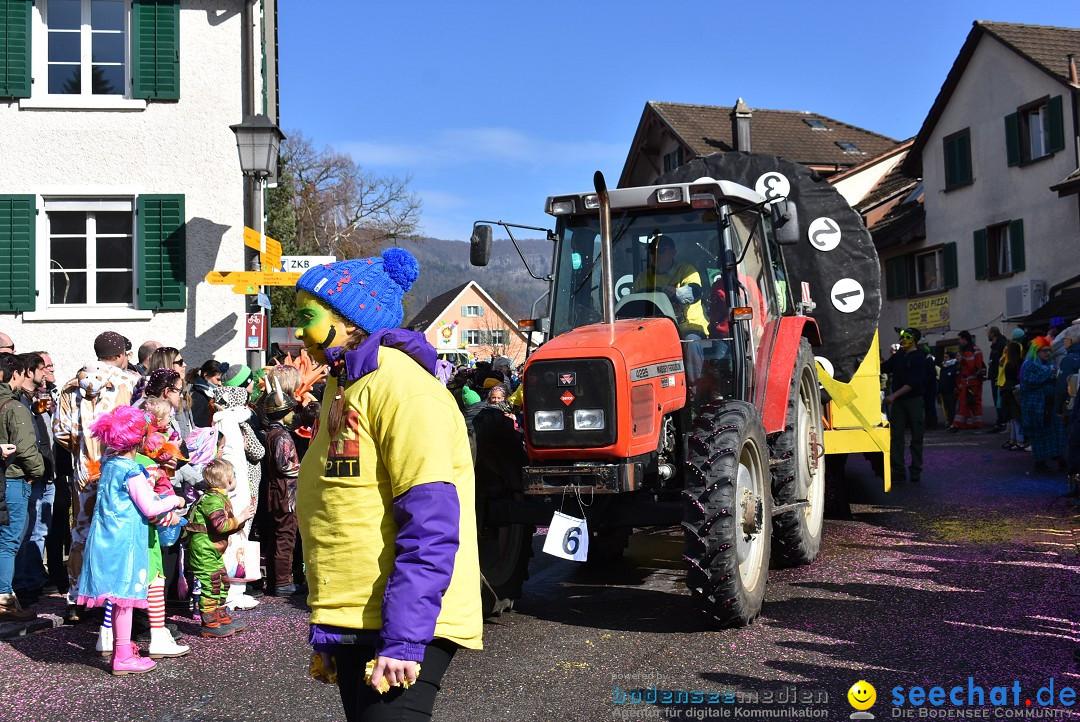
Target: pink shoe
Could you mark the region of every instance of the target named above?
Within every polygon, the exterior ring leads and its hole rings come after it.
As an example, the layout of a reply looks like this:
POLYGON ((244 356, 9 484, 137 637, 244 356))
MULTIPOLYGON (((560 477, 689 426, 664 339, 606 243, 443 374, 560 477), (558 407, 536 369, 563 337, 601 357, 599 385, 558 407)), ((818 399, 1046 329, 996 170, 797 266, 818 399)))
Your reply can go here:
POLYGON ((115 643, 111 667, 113 676, 119 676, 129 674, 138 674, 149 672, 158 664, 151 659, 140 657, 139 648, 133 643, 123 644, 115 643))

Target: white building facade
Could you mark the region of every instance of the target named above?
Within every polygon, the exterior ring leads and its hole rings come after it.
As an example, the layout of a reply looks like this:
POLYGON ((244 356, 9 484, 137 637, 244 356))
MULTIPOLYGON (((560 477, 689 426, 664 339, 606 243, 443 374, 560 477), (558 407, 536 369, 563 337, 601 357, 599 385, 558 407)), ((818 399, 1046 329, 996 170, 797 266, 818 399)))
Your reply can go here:
POLYGON ((1080 54, 1080 30, 976 22, 904 164, 908 174, 923 179, 926 238, 882 253, 884 287, 881 328, 909 325, 911 309, 930 301, 945 312, 934 312, 929 342, 953 343, 959 330, 970 330, 986 354, 986 328, 996 325, 1006 334, 1044 302, 1051 289, 1080 283, 1080 221, 1076 196, 1062 197, 1050 189, 1078 168, 1076 101, 1080 88, 1069 79, 1070 48, 1080 54))
POLYGON ((128 336, 135 348, 149 338, 180 349, 190 366, 211 357, 243 363, 245 298, 226 286, 211 286, 202 280, 211 270, 244 270, 245 187, 231 125, 241 122, 245 112, 277 112, 273 80, 275 62, 267 62, 265 48, 273 43, 274 5, 250 0, 211 2, 199 0, 0 0, 0 37, 8 38, 0 53, 0 248, 11 264, 0 272, 0 329, 14 339, 18 351, 44 350, 52 354, 60 384, 93 357, 93 340, 104 329, 128 336))

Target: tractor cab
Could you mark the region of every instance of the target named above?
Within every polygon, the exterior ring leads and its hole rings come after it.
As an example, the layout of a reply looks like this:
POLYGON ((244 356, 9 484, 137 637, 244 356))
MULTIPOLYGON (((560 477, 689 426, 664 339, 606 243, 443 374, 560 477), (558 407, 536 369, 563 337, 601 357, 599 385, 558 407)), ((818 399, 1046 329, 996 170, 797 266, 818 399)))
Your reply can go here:
MULTIPOLYGON (((753 400, 761 342, 768 325, 793 309, 782 257, 769 213, 762 210, 764 199, 750 189, 732 183, 706 180, 700 182, 611 190, 611 257, 615 319, 667 318, 676 328, 679 336, 690 403, 727 399, 753 400)), ((595 192, 549 197, 545 209, 557 219, 550 331, 554 337, 602 320, 604 295, 601 258, 601 227, 595 192)))

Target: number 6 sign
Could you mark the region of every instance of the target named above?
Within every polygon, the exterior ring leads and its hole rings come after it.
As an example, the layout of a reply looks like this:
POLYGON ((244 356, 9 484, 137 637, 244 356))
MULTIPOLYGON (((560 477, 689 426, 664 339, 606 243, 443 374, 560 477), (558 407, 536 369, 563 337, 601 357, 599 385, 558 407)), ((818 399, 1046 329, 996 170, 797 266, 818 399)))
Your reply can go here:
POLYGON ((589 537, 586 520, 572 517, 556 510, 549 525, 548 532, 543 548, 544 552, 557 557, 575 561, 585 561, 588 555, 589 537))

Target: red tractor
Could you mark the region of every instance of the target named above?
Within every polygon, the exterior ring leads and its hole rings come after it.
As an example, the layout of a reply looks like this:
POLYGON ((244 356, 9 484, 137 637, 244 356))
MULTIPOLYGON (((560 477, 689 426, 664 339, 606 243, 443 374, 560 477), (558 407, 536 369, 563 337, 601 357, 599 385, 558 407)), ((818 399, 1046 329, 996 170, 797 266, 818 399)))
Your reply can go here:
MULTIPOLYGON (((724 626, 749 624, 761 611, 769 565, 787 566, 811 563, 820 549, 824 506, 824 438, 822 400, 813 348, 823 349, 823 330, 807 292, 793 298, 793 264, 784 256, 808 238, 799 216, 817 211, 808 192, 778 196, 765 181, 764 194, 736 181, 715 179, 716 163, 682 171, 694 180, 663 180, 652 186, 608 190, 597 172, 594 191, 549 197, 546 210, 556 218, 550 308, 550 339, 531 354, 524 369, 524 451, 519 454, 507 432, 477 418, 477 479, 480 492, 481 562, 489 611, 507 608, 520 593, 530 555, 533 525, 547 525, 557 510, 587 521, 589 563, 603 562, 621 554, 632 527, 681 524, 686 534, 687 585, 700 608, 724 626)), ((491 225, 476 224, 473 236, 473 264, 485 266, 491 246, 491 225)), ((555 540, 569 556, 583 545, 582 525, 559 525, 563 538, 555 540)), ((832 350, 838 379, 862 359, 841 343, 832 350)), ((800 183, 788 164, 779 166, 792 186, 800 183)), ((871 289, 872 305, 878 304, 875 267, 871 289)))

